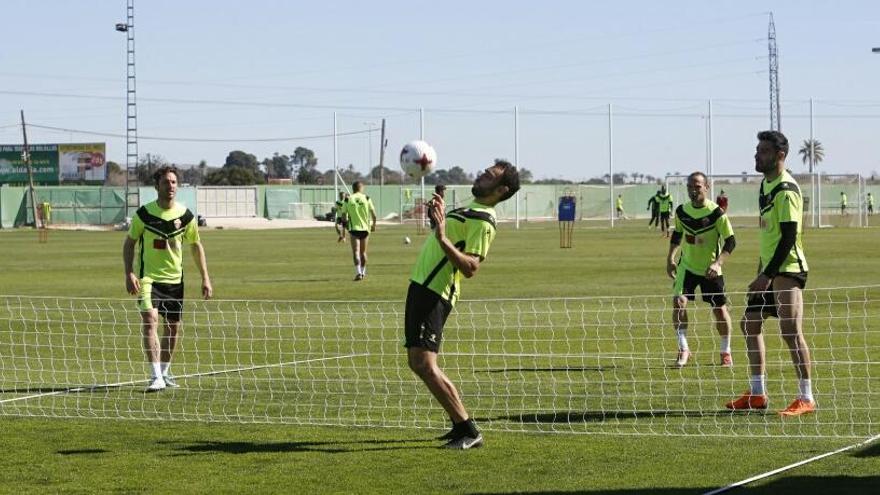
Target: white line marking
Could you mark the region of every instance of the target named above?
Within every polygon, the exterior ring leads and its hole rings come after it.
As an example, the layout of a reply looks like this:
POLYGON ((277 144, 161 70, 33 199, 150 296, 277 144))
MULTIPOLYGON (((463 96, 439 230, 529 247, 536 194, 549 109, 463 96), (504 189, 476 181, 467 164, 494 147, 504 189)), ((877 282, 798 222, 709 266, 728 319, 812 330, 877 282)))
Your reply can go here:
POLYGON ((880 434, 858 443, 829 452, 795 463, 743 480, 734 483, 725 487, 717 489, 705 493, 702 495, 716 495, 744 485, 760 479, 766 478, 785 471, 840 453, 868 444, 880 438, 880 434))
MULTIPOLYGON (((202 376, 208 376, 227 373, 232 373, 251 370, 271 368, 315 362, 365 356, 370 355, 366 353, 347 355, 288 362, 239 368, 182 375, 174 377, 179 379, 202 376)), ((63 390, 1 400, 0 404, 8 403, 30 399, 92 390, 125 386, 148 382, 150 380, 134 380, 136 381, 121 382, 72 388, 63 390)))

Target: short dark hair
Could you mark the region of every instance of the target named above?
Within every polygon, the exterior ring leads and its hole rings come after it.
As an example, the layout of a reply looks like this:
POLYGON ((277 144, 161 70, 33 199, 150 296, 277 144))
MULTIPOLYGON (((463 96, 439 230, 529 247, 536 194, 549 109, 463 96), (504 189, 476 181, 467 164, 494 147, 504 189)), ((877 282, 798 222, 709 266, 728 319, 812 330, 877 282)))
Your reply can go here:
POLYGON ((688 179, 689 181, 691 177, 699 176, 703 176, 704 183, 708 183, 708 179, 704 172, 698 171, 696 171, 689 174, 688 179))
POLYGON ((161 167, 154 172, 152 176, 153 180, 155 186, 158 186, 161 179, 163 177, 168 173, 173 173, 178 180, 180 176, 178 169, 173 165, 166 165, 161 167))
POLYGON ((356 192, 363 186, 362 181, 354 181, 352 185, 352 189, 355 193, 356 192))
POLYGON ((781 132, 773 130, 769 130, 765 131, 762 131, 757 134, 758 141, 767 141, 773 144, 775 151, 782 151, 787 158, 789 151, 789 143, 787 138, 781 132))
POLYGON ((508 188, 507 192, 498 201, 505 201, 514 195, 520 188, 520 180, 519 173, 516 167, 506 160, 496 159, 494 166, 500 166, 503 168, 502 175, 499 185, 503 185, 508 188))
POLYGON ((445 191, 446 189, 446 185, 442 184, 438 184, 436 185, 435 186, 435 192, 439 193, 441 191, 445 191))

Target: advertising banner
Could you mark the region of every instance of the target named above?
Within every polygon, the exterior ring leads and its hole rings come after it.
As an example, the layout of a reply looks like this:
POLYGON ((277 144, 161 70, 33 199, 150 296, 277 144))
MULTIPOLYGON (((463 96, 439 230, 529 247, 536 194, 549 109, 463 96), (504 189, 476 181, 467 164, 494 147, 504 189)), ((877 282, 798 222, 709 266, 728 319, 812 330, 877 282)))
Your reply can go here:
MULTIPOLYGON (((107 176, 106 155, 106 143, 70 143, 68 144, 35 144, 29 146, 34 183, 40 185, 58 185, 64 182, 75 183, 94 183, 103 184, 107 176)), ((0 184, 26 185, 28 181, 27 168, 22 155, 23 145, 0 145, 0 184)))

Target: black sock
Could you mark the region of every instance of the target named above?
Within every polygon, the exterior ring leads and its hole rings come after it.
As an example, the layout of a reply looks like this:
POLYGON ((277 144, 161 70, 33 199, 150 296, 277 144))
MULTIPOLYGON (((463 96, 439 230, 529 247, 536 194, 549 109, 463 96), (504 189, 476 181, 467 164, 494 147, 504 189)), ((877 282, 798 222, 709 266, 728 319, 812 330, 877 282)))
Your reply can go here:
POLYGON ((470 418, 461 424, 461 427, 464 432, 466 432, 469 437, 473 438, 477 438, 480 434, 475 422, 470 418))

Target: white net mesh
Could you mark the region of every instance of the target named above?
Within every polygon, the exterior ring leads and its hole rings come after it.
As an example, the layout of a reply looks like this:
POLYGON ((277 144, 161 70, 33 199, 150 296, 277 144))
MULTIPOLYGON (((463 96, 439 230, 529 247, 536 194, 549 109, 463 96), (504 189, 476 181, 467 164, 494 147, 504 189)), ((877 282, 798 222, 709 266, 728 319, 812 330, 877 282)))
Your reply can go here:
MULTIPOLYGON (((688 336, 693 357, 683 370, 671 367, 677 348, 670 296, 460 301, 447 323, 439 363, 460 389, 466 406, 483 428, 490 430, 640 435, 695 435, 863 437, 880 433, 880 414, 872 405, 880 402, 880 286, 805 290, 804 330, 813 358, 813 386, 819 408, 815 414, 783 420, 774 414, 797 395, 797 381, 775 319, 766 323, 767 385, 772 407, 765 413, 733 414, 723 404, 748 388, 748 373, 744 340, 734 324, 732 369, 718 366, 718 339, 709 307, 703 303, 691 304, 688 336)), ((133 301, 36 297, 0 296, 0 415, 148 419, 430 428, 447 428, 449 419, 408 367, 402 343, 403 302, 329 302, 187 301, 182 332, 171 370, 181 387, 144 395, 148 371, 141 345, 140 316, 133 301)), ((741 313, 744 294, 729 294, 735 323, 741 313)))

